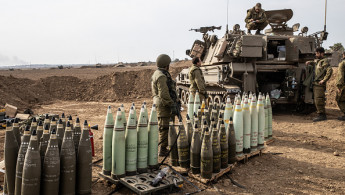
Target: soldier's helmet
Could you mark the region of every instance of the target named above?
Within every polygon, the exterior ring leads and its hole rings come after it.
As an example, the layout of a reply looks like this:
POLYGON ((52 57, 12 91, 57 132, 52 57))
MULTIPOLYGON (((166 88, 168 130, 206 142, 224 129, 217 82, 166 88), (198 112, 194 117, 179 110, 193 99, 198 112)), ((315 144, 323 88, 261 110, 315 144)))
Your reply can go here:
POLYGON ((170 62, 171 64, 171 59, 168 55, 164 54, 162 54, 158 56, 156 60, 157 67, 161 68, 165 68, 165 67, 169 66, 170 62))

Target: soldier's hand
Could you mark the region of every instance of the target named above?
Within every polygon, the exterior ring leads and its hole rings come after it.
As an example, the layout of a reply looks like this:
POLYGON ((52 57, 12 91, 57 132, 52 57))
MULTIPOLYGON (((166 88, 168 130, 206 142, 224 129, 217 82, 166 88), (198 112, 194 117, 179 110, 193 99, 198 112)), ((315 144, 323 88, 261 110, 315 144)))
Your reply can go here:
POLYGON ((339 93, 340 95, 341 91, 338 87, 337 89, 338 95, 339 93))
POLYGON ((309 65, 310 63, 310 61, 308 61, 304 64, 309 65))
POLYGON ((255 20, 251 19, 250 18, 249 22, 253 22, 255 20))
POLYGON ((324 83, 324 80, 322 80, 318 83, 321 85, 324 83))

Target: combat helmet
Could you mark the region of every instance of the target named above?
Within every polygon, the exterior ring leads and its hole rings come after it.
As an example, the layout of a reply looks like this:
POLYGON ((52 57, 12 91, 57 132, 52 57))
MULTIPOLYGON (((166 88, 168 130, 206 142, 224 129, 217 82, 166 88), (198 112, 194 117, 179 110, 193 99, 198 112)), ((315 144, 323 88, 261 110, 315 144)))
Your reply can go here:
POLYGON ((169 66, 170 62, 171 62, 171 58, 167 55, 166 54, 162 54, 158 56, 156 60, 157 67, 161 68, 165 68, 165 67, 169 66))

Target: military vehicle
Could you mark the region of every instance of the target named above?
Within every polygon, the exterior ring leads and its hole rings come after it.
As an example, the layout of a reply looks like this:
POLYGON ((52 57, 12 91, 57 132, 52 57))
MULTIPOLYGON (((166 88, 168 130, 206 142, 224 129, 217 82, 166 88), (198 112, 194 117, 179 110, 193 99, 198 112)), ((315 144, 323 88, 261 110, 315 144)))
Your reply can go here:
MULTIPOLYGON (((221 39, 214 35, 209 35, 209 32, 222 28, 213 26, 209 27, 202 27, 198 29, 190 29, 203 34, 202 40, 196 40, 191 49, 186 51, 186 54, 191 57, 200 57, 202 61, 201 68, 205 77, 207 94, 209 101, 216 102, 224 101, 229 94, 232 98, 235 93, 251 91, 258 92, 269 93, 272 100, 272 105, 281 104, 293 104, 297 105, 297 111, 302 111, 314 103, 311 89, 304 86, 303 82, 311 73, 306 66, 304 62, 314 59, 314 53, 316 48, 321 45, 324 40, 327 40, 327 36, 326 27, 324 30, 308 35, 308 27, 303 27, 300 33, 299 31, 300 24, 298 23, 290 27, 286 24, 293 17, 293 11, 290 9, 278 10, 266 11, 268 21, 271 28, 265 30, 265 34, 255 35, 246 34, 238 24, 234 25, 233 30, 229 31, 227 26, 225 34, 221 39)), ((183 69, 177 77, 177 90, 182 103, 187 104, 189 95, 189 69, 183 69)))

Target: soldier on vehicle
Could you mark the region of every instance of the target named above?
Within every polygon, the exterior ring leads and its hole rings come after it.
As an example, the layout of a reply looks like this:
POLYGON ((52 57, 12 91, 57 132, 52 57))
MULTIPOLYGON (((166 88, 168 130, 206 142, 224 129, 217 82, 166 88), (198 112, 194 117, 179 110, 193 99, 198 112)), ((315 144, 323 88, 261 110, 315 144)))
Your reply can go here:
POLYGON ((320 121, 327 120, 325 109, 325 98, 326 84, 327 82, 330 78, 332 74, 332 69, 329 63, 327 58, 325 57, 324 56, 325 51, 323 47, 318 47, 316 50, 315 54, 316 58, 314 61, 308 61, 307 60, 306 65, 310 65, 314 67, 312 84, 313 88, 313 92, 315 105, 317 109, 317 113, 320 115, 313 119, 314 122, 320 121))
POLYGON ((206 97, 205 80, 202 72, 200 68, 201 64, 201 59, 198 57, 194 57, 192 60, 193 65, 192 66, 189 70, 189 73, 190 87, 189 91, 195 96, 196 91, 200 92, 199 93, 200 101, 201 103, 206 97))
POLYGON ((336 101, 337 101, 338 106, 343 114, 343 116, 338 117, 338 121, 339 120, 345 121, 345 51, 343 54, 343 61, 339 63, 338 68, 337 81, 336 85, 337 89, 336 101))
POLYGON ((265 12, 266 11, 261 8, 261 3, 257 3, 255 6, 247 11, 247 15, 245 19, 247 30, 248 28, 248 34, 251 34, 251 30, 257 30, 255 34, 258 35, 260 34, 260 31, 264 29, 268 24, 267 18, 265 12))
POLYGON ((162 54, 157 57, 156 63, 158 68, 152 76, 151 81, 153 99, 153 103, 156 104, 157 111, 159 132, 160 134, 159 139, 161 144, 160 149, 159 156, 165 156, 168 152, 167 148, 168 144, 168 139, 169 123, 170 119, 175 117, 175 115, 179 115, 178 106, 178 100, 176 90, 176 84, 173 80, 169 72, 169 67, 171 59, 167 54, 162 54))

